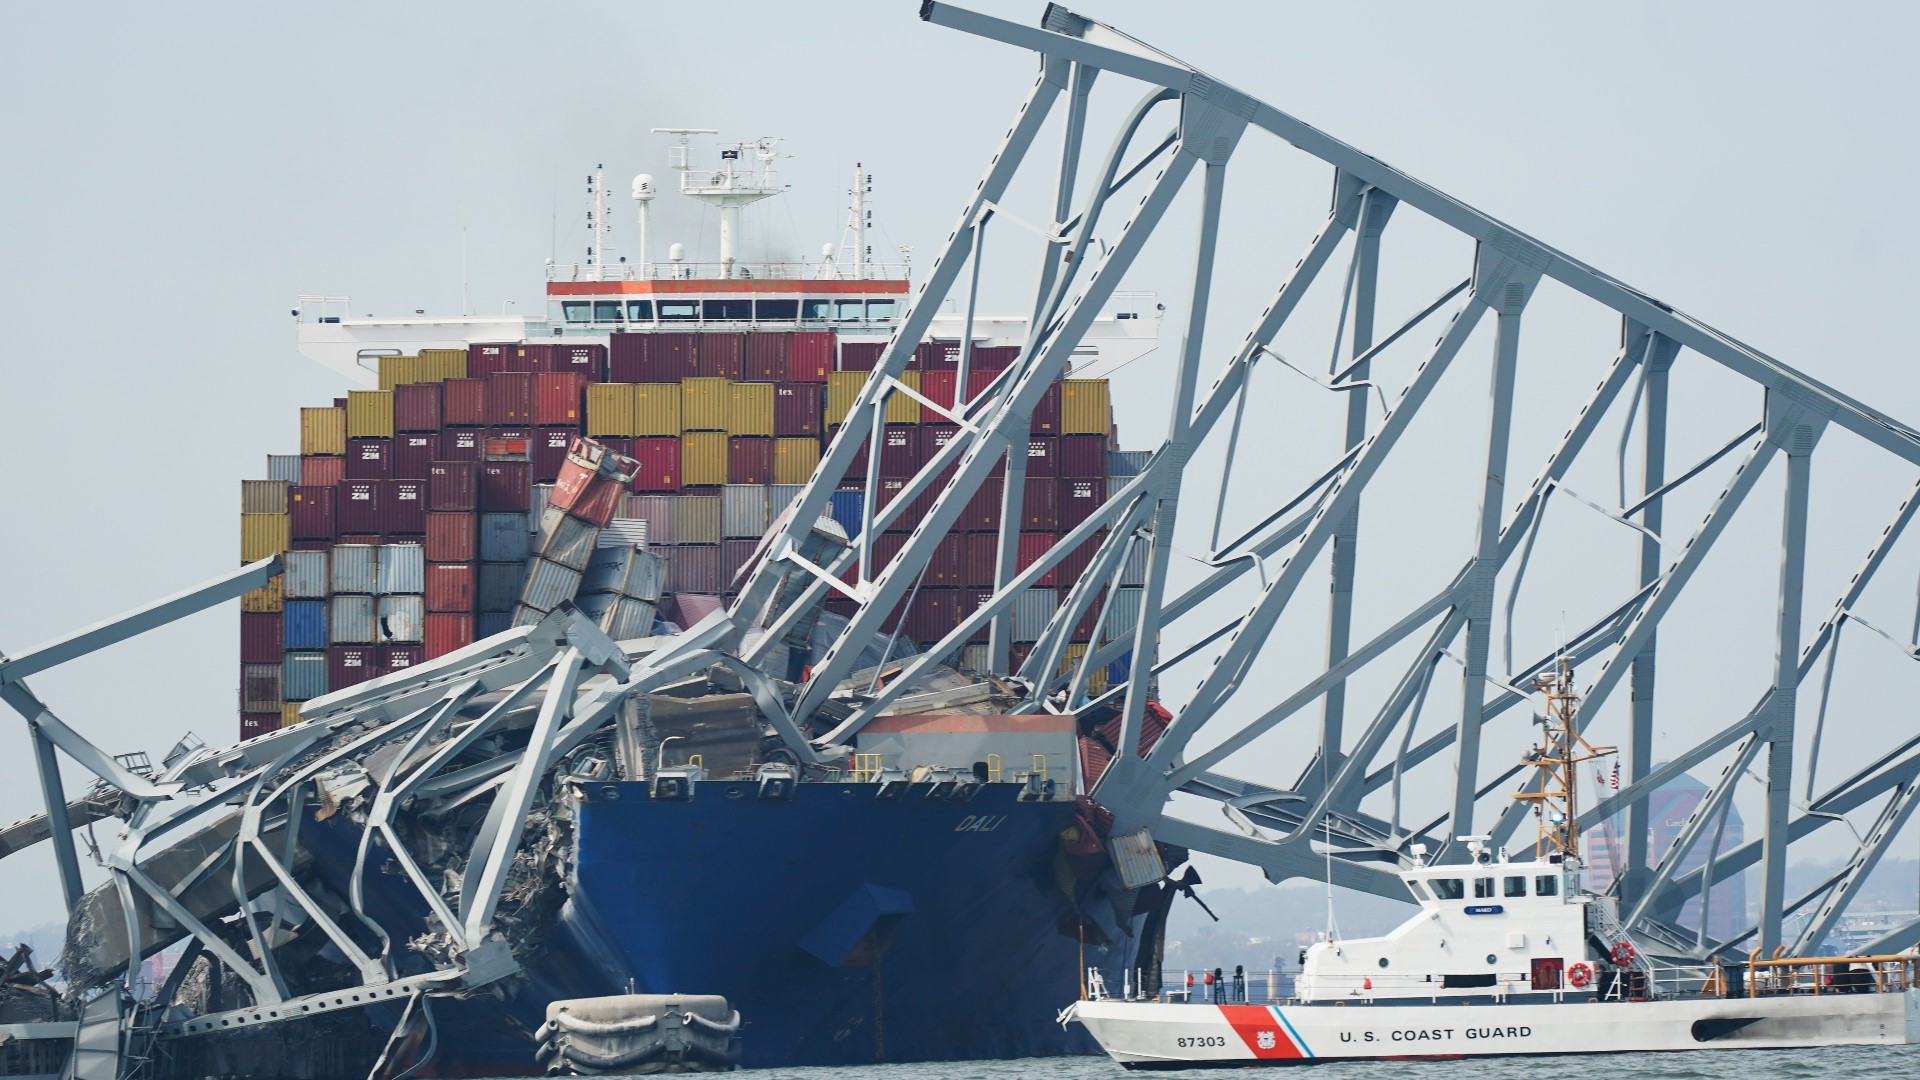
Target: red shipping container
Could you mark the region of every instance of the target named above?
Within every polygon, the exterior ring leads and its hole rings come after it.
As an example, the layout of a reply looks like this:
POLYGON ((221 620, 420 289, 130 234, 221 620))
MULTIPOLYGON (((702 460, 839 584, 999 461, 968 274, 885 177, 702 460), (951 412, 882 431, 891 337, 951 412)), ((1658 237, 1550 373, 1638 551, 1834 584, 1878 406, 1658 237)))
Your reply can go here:
POLYGON ((533 386, 531 373, 506 372, 488 376, 485 385, 485 409, 486 421, 489 426, 510 426, 530 424, 532 420, 533 386))
POLYGON ((965 584, 966 568, 966 534, 949 534, 940 538, 922 576, 923 594, 926 587, 955 588, 965 584))
POLYGON ((967 400, 971 402, 981 397, 992 385, 1001 372, 994 370, 986 370, 970 367, 967 382, 967 400))
POLYGON ((649 334, 645 354, 645 376, 633 381, 668 381, 675 382, 698 375, 696 356, 697 334, 688 332, 649 334))
POLYGON ((916 475, 923 463, 921 451, 921 438, 914 425, 888 424, 882 429, 879 468, 879 476, 887 478, 910 479, 916 475))
POLYGON ((486 424, 485 399, 485 381, 482 377, 464 378, 444 381, 441 403, 442 422, 445 427, 470 426, 480 426, 486 424))
POLYGON ((1022 529, 1049 532, 1055 531, 1058 527, 1057 484, 1054 478, 1029 476, 1026 481, 1023 504, 1022 529))
MULTIPOLYGON (((1016 573, 1023 572, 1033 565, 1057 543, 1059 535, 1049 532, 1022 532, 1019 537, 1016 573)), ((1063 579, 1057 564, 1044 574, 1036 583, 1040 588, 1056 588, 1063 579)), ((1064 578, 1070 585, 1076 581, 1077 577, 1064 578)))
POLYGON ((1070 635, 1070 641, 1076 643, 1091 643, 1102 620, 1102 606, 1105 601, 1107 590, 1103 587, 1093 598, 1081 615, 1070 635))
POLYGON ((381 531, 389 535, 419 536, 425 533, 429 480, 392 480, 385 482, 381 496, 381 514, 384 526, 381 531))
POLYGON ((1108 530, 1102 529, 1065 556, 1057 568, 1057 577, 1059 581, 1071 583, 1076 581, 1086 573, 1104 540, 1108 530))
POLYGON ((723 378, 740 382, 744 377, 746 335, 742 333, 700 333, 695 349, 697 373, 700 377, 723 378))
POLYGON ((556 426, 536 428, 530 449, 533 482, 544 483, 556 480, 574 439, 580 436, 575 427, 556 426))
POLYGON ((357 438, 347 440, 347 449, 345 473, 347 479, 364 480, 385 480, 391 477, 391 462, 392 440, 380 438, 357 438))
POLYGON ((301 463, 301 483, 306 486, 333 486, 345 479, 345 458, 340 456, 303 456, 301 463))
MULTIPOLYGON (((927 493, 912 500, 899 515, 893 518, 884 531, 891 533, 910 533, 919 525, 934 497, 933 493, 927 493)), ((883 510, 897 500, 910 480, 906 479, 883 478, 879 481, 876 496, 877 505, 883 510)))
POLYGON ((842 342, 839 349, 840 371, 872 371, 876 369, 886 346, 885 342, 842 342))
POLYGON ((282 661, 283 641, 283 617, 281 612, 261 613, 243 613, 241 615, 240 638, 241 663, 277 664, 282 661))
POLYGON ((1027 439, 1026 470, 1029 476, 1057 477, 1061 475, 1059 465, 1060 439, 1042 436, 1034 436, 1027 439))
POLYGON ((331 538, 313 538, 311 539, 292 539, 289 543, 289 551, 325 551, 330 549, 336 541, 331 538))
POLYGON ((1059 466, 1056 475, 1064 478, 1105 479, 1108 474, 1108 456, 1106 435, 1063 435, 1058 441, 1059 466))
MULTIPOLYGON (((972 616, 978 609, 991 601, 993 594, 992 589, 966 589, 961 591, 957 613, 960 622, 972 616)), ((967 638, 968 643, 984 644, 989 642, 992 623, 988 619, 967 638)))
POLYGON ((239 738, 244 741, 279 730, 282 723, 282 715, 277 713, 241 713, 239 738))
POLYGON ((529 511, 531 491, 530 464, 524 461, 486 461, 479 464, 479 489, 478 508, 483 511, 524 513, 529 511))
POLYGON ((336 514, 336 489, 331 487, 301 485, 290 487, 288 497, 290 524, 290 538, 324 540, 332 538, 337 533, 336 514))
POLYGON ((400 384, 393 391, 394 424, 396 432, 436 432, 443 426, 442 407, 443 384, 436 382, 400 384))
POLYGON ((727 473, 729 482, 736 484, 771 484, 772 480, 774 453, 774 440, 766 437, 733 437, 728 439, 728 456, 727 473))
MULTIPOLYGON (((908 538, 905 533, 884 533, 874 537, 872 549, 872 562, 868 571, 868 576, 870 580, 878 576, 880 570, 888 565, 898 555, 908 538)), ((857 580, 856 573, 858 558, 857 553, 855 559, 850 561, 841 578, 845 583, 852 584, 857 580)))
POLYGON ((383 646, 379 651, 379 675, 386 675, 405 670, 419 664, 423 659, 423 648, 417 645, 383 646))
POLYGON ((830 331, 803 331, 789 335, 787 347, 787 368, 785 377, 788 381, 825 383, 834 367, 836 348, 836 335, 830 331))
POLYGON ((724 592, 736 592, 741 583, 741 573, 751 562, 759 543, 757 540, 741 539, 725 539, 721 542, 720 563, 721 584, 724 592))
MULTIPOLYGON (((923 465, 933 462, 941 451, 958 435, 961 430, 958 425, 941 423, 942 424, 924 424, 919 427, 921 446, 921 456, 923 465)), ((958 460, 956 456, 954 465, 949 465, 942 473, 942 481, 950 477, 956 471, 958 460)))
POLYGON ((555 344, 550 346, 542 365, 534 368, 535 372, 564 373, 578 374, 585 382, 600 382, 605 380, 607 350, 605 346, 594 344, 555 344))
POLYGON ((959 350, 958 340, 924 342, 916 347, 910 369, 925 371, 957 369, 959 350))
POLYGON ((535 374, 532 378, 532 423, 539 425, 566 425, 577 429, 582 425, 584 388, 588 380, 581 373, 567 372, 535 374))
POLYGON ((474 640, 474 617, 470 614, 438 612, 428 612, 424 621, 424 646, 422 650, 423 658, 429 660, 451 653, 472 644, 474 640))
POLYGON ((825 384, 813 382, 785 382, 776 386, 774 400, 774 435, 781 437, 819 437, 823 430, 825 384))
POLYGON ((1021 347, 1017 346, 982 347, 976 346, 972 351, 969 358, 969 369, 996 372, 1011 367, 1020 355, 1021 347))
POLYGON ((381 534, 374 532, 362 532, 358 533, 342 533, 335 543, 351 545, 380 545, 383 541, 381 534))
POLYGON ((640 467, 631 484, 631 491, 669 493, 678 491, 681 478, 681 440, 676 437, 645 437, 632 439, 631 456, 639 462, 640 467))
POLYGON ((473 561, 477 555, 477 517, 470 512, 428 512, 423 557, 430 562, 456 563, 473 561))
POLYGON ((382 492, 385 482, 370 480, 346 480, 337 487, 335 518, 336 528, 342 533, 380 533, 382 524, 380 505, 382 492))
POLYGON ((391 478, 421 480, 429 478, 431 462, 441 459, 439 453, 441 437, 438 433, 409 432, 396 435, 392 453, 391 478))
POLYGON ((908 635, 925 646, 930 646, 958 626, 962 590, 947 588, 922 588, 915 598, 912 608, 908 615, 908 635))
POLYGON ((932 402, 951 411, 954 407, 958 373, 956 368, 940 369, 923 371, 921 377, 920 392, 932 402))
POLYGON ((964 534, 965 548, 962 581, 963 586, 977 588, 993 588, 995 581, 998 556, 998 533, 968 533, 964 534))
POLYGON ((378 647, 365 645, 336 645, 328 648, 328 687, 330 692, 336 692, 377 677, 379 673, 378 647))
POLYGON ((638 333, 612 333, 609 342, 607 373, 607 382, 647 382, 649 346, 649 339, 657 335, 638 333))
POLYGON ((429 562, 425 569, 425 607, 428 612, 444 612, 467 613, 475 609, 476 564, 469 562, 429 562))
POLYGON ((476 427, 452 427, 443 432, 440 448, 440 461, 480 462, 485 436, 484 429, 476 427))
POLYGON ((1058 528, 1068 530, 1082 523, 1106 502, 1106 481, 1104 477, 1098 479, 1082 478, 1064 478, 1057 482, 1057 512, 1058 528))
POLYGON ((507 371, 519 373, 532 373, 552 370, 552 357, 555 346, 543 343, 522 343, 510 349, 507 371))
POLYGON ((756 332, 746 335, 745 360, 742 377, 747 381, 787 382, 790 334, 774 332, 756 332))
POLYGON ((534 429, 527 427, 497 427, 487 429, 481 444, 481 461, 503 460, 526 461, 530 456, 534 429))
POLYGON ((468 373, 471 379, 478 380, 495 373, 510 370, 509 362, 516 345, 509 343, 476 343, 469 346, 468 373))
POLYGON ((996 476, 984 480, 969 501, 957 528, 970 532, 997 532, 1000 525, 1004 495, 1004 478, 996 476))
POLYGON ((1038 435, 1059 435, 1061 428, 1061 383, 1056 379, 1046 389, 1035 406, 1031 419, 1030 428, 1032 433, 1038 435))
POLYGON ((438 461, 430 464, 428 509, 432 511, 473 511, 479 507, 479 481, 480 465, 474 462, 456 461, 438 461))

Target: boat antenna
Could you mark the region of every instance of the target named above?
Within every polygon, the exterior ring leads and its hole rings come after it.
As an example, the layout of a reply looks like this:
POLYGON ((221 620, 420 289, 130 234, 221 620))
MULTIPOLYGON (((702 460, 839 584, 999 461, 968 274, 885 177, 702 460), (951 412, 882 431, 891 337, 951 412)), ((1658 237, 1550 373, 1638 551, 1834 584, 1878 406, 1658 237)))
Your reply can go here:
POLYGON ((1579 860, 1579 832, 1577 816, 1578 765, 1616 752, 1616 746, 1593 746, 1574 727, 1580 697, 1575 693, 1573 666, 1567 655, 1557 656, 1553 672, 1536 675, 1533 687, 1546 695, 1545 715, 1536 714, 1535 722, 1542 727, 1541 740, 1528 761, 1538 771, 1539 781, 1534 790, 1515 793, 1512 798, 1531 803, 1538 823, 1536 858, 1557 854, 1577 864, 1579 860))

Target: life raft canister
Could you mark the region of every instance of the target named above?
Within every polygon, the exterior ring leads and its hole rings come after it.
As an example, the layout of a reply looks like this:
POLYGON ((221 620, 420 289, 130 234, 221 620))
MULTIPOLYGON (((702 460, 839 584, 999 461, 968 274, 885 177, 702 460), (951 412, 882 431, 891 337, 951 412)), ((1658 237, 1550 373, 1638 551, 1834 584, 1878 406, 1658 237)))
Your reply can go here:
POLYGON ((1631 966, 1635 958, 1635 950, 1631 942, 1622 940, 1616 943, 1611 952, 1611 959, 1616 966, 1624 968, 1631 966))
POLYGON ((1569 984, 1576 988, 1584 988, 1590 983, 1592 976, 1592 968, 1585 962, 1576 962, 1567 969, 1567 977, 1569 984))

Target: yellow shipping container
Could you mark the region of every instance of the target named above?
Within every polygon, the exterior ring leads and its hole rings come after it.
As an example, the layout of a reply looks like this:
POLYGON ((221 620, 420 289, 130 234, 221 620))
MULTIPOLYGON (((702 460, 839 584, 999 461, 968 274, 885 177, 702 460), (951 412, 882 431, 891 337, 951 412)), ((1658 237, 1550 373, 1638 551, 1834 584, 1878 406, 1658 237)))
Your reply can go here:
POLYGON ((250 563, 286 552, 289 546, 290 519, 287 513, 242 513, 241 518, 241 563, 250 563))
POLYGON ((416 355, 393 355, 377 357, 376 363, 379 390, 390 391, 398 385, 424 381, 420 374, 422 366, 420 357, 416 355))
POLYGON ((392 438, 394 434, 393 392, 389 391, 349 391, 347 398, 347 438, 392 438))
POLYGON ((774 436, 774 384, 763 382, 737 382, 731 384, 726 427, 729 436, 774 436))
POLYGON ((682 436, 682 457, 681 462, 682 484, 686 486, 721 485, 727 483, 728 436, 723 432, 688 432, 682 436))
POLYGON ((682 387, 676 383, 634 383, 634 435, 644 437, 680 435, 682 429, 682 387))
POLYGON ((628 437, 634 435, 634 392, 637 384, 625 383, 597 383, 587 385, 586 401, 587 405, 586 433, 591 436, 628 437))
MULTIPOLYGON (((1069 644, 1065 649, 1058 673, 1062 676, 1071 676, 1090 647, 1085 644, 1069 644)), ((1085 692, 1088 697, 1094 697, 1105 692, 1107 684, 1107 673, 1105 667, 1098 667, 1088 673, 1085 692)), ((1086 380, 1103 382, 1105 380, 1086 380)))
MULTIPOLYGON (((885 419, 885 423, 917 424, 921 422, 921 406, 919 401, 895 388, 888 398, 885 419)), ((898 381, 916 391, 920 390, 920 371, 905 371, 900 374, 898 381)))
POLYGON ((852 371, 837 371, 829 373, 826 406, 825 421, 829 424, 844 423, 868 377, 868 372, 852 371))
POLYGON ((242 480, 242 513, 284 513, 288 511, 288 490, 290 486, 287 481, 265 480, 242 480))
POLYGON ((726 431, 730 397, 728 380, 721 378, 689 378, 682 380, 681 431, 726 431))
POLYGON ((345 455, 347 432, 347 410, 343 408, 301 408, 301 454, 306 456, 345 455))
POLYGON ((282 708, 282 717, 281 724, 283 728, 295 726, 303 721, 300 711, 302 703, 298 702, 284 702, 282 708))
POLYGON ((422 381, 438 381, 466 377, 468 353, 465 349, 422 349, 419 354, 422 366, 422 381))
POLYGON ((806 484, 811 478, 820 460, 820 443, 811 438, 780 438, 775 440, 773 479, 774 484, 806 484))
POLYGON ((246 593, 241 598, 241 611, 249 613, 276 613, 284 610, 283 577, 277 574, 264 586, 246 593))
POLYGON ((1061 434, 1079 434, 1108 435, 1111 425, 1109 382, 1105 379, 1067 379, 1062 381, 1061 398, 1061 434))

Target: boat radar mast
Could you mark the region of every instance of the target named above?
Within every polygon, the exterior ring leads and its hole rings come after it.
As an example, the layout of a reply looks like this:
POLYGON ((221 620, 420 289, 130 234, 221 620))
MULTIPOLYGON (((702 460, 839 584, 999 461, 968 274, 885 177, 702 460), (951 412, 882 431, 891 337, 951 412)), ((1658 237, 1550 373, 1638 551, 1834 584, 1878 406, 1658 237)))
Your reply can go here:
POLYGON ((720 165, 716 170, 694 165, 689 155, 690 136, 717 133, 714 129, 653 128, 654 133, 678 136, 678 144, 669 150, 669 166, 680 173, 680 193, 714 205, 720 212, 720 253, 723 278, 737 277, 741 208, 784 191, 784 186, 778 183, 773 165, 779 139, 764 138, 751 142, 743 142, 720 148, 720 165), (757 165, 746 166, 744 154, 751 152, 757 165))
POLYGON ((1579 862, 1579 834, 1577 818, 1577 766, 1584 762, 1615 753, 1615 746, 1593 746, 1572 726, 1579 700, 1574 690, 1572 661, 1562 656, 1552 672, 1537 675, 1533 686, 1546 696, 1546 713, 1535 717, 1542 730, 1541 740, 1528 761, 1539 771, 1539 781, 1533 790, 1517 793, 1512 797, 1532 804, 1539 828, 1536 844, 1536 858, 1557 854, 1572 862, 1579 862))

